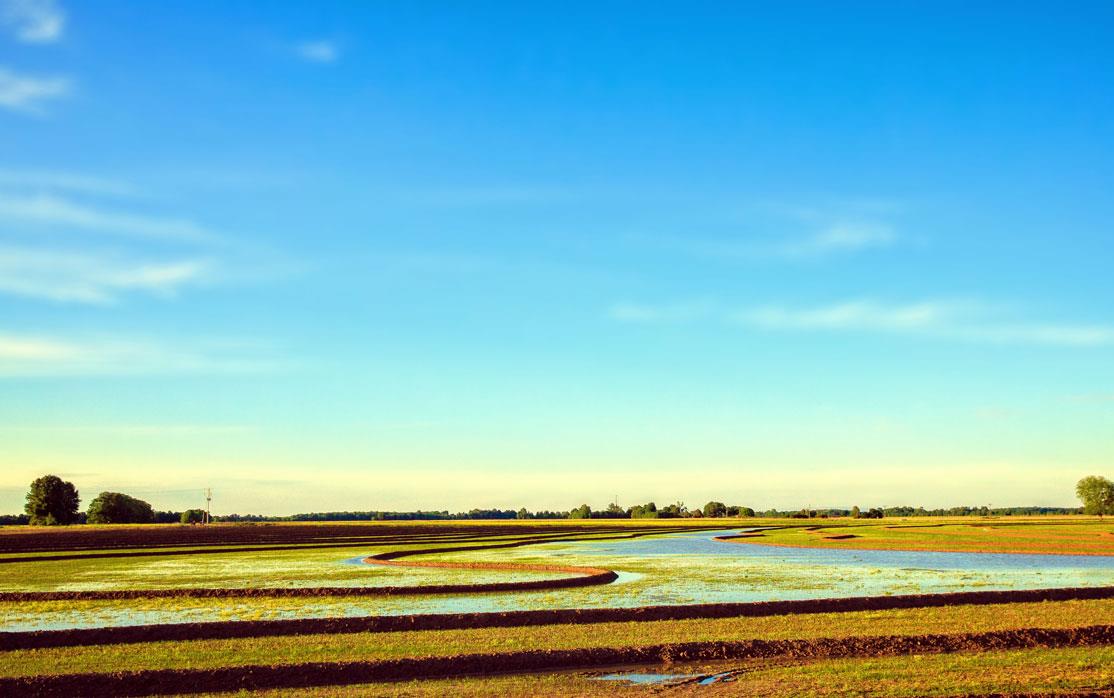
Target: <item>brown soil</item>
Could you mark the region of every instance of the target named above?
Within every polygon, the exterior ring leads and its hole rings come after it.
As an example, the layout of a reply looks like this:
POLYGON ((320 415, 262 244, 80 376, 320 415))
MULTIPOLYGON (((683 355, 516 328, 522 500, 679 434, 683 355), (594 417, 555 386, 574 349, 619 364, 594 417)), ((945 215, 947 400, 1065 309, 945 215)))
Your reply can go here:
POLYGON ((278 636, 482 628, 702 619, 889 610, 897 609, 1114 598, 1114 587, 1094 587, 1033 590, 993 591, 738 603, 583 609, 516 611, 487 613, 430 614, 251 621, 233 621, 165 624, 19 632, 0 632, 0 651, 50 647, 278 636))
POLYGON ((725 659, 874 657, 981 650, 1090 646, 1114 643, 1114 625, 1061 629, 1033 629, 945 635, 862 637, 803 640, 754 640, 731 642, 700 642, 631 647, 566 650, 539 650, 371 661, 263 665, 206 669, 172 669, 25 677, 0 679, 0 695, 66 696, 129 696, 321 686, 449 677, 472 674, 523 673, 636 664, 721 660, 725 659))

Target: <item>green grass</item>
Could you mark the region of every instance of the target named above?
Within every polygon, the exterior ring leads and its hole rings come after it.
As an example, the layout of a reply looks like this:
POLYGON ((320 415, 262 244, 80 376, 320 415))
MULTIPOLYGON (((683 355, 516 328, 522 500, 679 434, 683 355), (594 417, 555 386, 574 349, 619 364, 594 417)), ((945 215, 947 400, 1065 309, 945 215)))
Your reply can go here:
POLYGON ((0 653, 0 675, 13 676, 168 668, 198 668, 258 664, 381 659, 543 649, 568 649, 592 647, 617 647, 713 640, 780 639, 977 632, 1030 627, 1055 628, 1114 623, 1114 600, 1097 600, 799 615, 747 618, 711 619, 431 631, 346 634, 328 634, 225 640, 204 640, 10 651, 0 653))
MULTIPOLYGON (((0 629, 104 625, 140 622, 177 622, 414 613, 725 602, 766 599, 915 593, 983 589, 1114 584, 1110 569, 1040 570, 1007 574, 997 570, 941 571, 877 567, 852 563, 818 564, 745 556, 595 554, 588 542, 549 542, 527 547, 434 555, 426 559, 602 566, 630 574, 619 584, 586 588, 468 597, 315 598, 267 599, 141 599, 125 601, 19 602, 0 605, 0 629)), ((392 545, 355 544, 349 547, 4 564, 0 591, 21 591, 379 585, 419 585, 425 583, 471 583, 562 577, 563 573, 362 566, 339 564, 344 559, 368 553, 512 541, 537 535, 508 528, 485 534, 482 540, 433 542, 392 545)), ((938 548, 961 543, 975 549, 993 549, 1006 539, 1013 546, 1056 543, 1062 552, 1078 552, 1081 546, 1114 541, 1114 523, 1084 517, 1019 519, 819 520, 806 521, 722 520, 608 521, 614 531, 592 537, 617 537, 634 527, 656 526, 665 534, 695 523, 713 528, 776 524, 796 527, 769 532, 754 541, 814 547, 867 547, 938 548), (841 532, 860 537, 830 542, 823 536, 841 532)), ((551 531, 565 536, 583 534, 581 522, 553 522, 551 531)), ((436 535, 439 523, 427 522, 421 530, 436 535)), ((300 531, 315 524, 300 524, 300 531)))
MULTIPOLYGON (((1062 693, 1067 694, 1114 689, 1114 647, 1096 648, 1039 649, 875 658, 859 658, 785 663, 760 660, 699 665, 675 665, 665 668, 668 672, 701 674, 733 670, 744 670, 735 682, 702 686, 686 686, 666 689, 593 680, 593 674, 582 672, 514 675, 251 692, 208 694, 212 698, 231 696, 311 698, 355 698, 365 696, 501 696, 505 698, 545 695, 564 696, 665 695, 817 697, 884 696, 894 697, 975 695, 993 693, 1062 693)), ((662 667, 647 667, 648 671, 661 671, 662 667)))
POLYGON ((765 531, 758 537, 737 539, 739 543, 772 544, 803 547, 978 552, 1114 555, 1114 520, 1078 516, 1062 517, 973 519, 969 517, 946 519, 930 518, 906 519, 858 520, 846 519, 795 521, 786 528, 765 531), (827 537, 850 535, 855 537, 834 540, 827 537))
MULTIPOLYGON (((3 603, 0 627, 212 620, 241 620, 463 610, 590 607, 949 590, 1001 585, 993 572, 884 569, 852 564, 812 564, 739 556, 596 554, 590 544, 558 541, 529 547, 432 555, 428 559, 601 566, 637 575, 633 580, 604 587, 466 597, 235 599, 156 599, 3 603)), ((153 643, 0 652, 0 676, 26 676, 63 673, 378 659, 526 650, 629 646, 709 640, 781 639, 975 632, 1030 627, 1068 627, 1114 623, 1114 600, 1101 600, 747 618, 464 630, 303 636, 153 643)), ((2 590, 26 590, 270 586, 342 586, 360 584, 470 583, 565 576, 559 573, 354 566, 338 562, 367 553, 513 541, 538 534, 515 531, 511 521, 509 527, 476 540, 374 545, 360 543, 334 548, 16 563, 3 565, 2 590)), ((947 695, 1021 690, 1042 691, 1113 688, 1114 647, 868 659, 828 660, 785 666, 777 662, 738 662, 717 668, 746 668, 746 677, 732 684, 691 689, 701 695, 947 695)), ((809 547, 1114 554, 1114 522, 1075 518, 768 521, 764 520, 704 520, 553 522, 553 533, 576 536, 583 525, 614 524, 613 532, 592 537, 615 537, 636 526, 658 526, 664 534, 693 524, 712 529, 783 525, 750 542, 809 547), (831 541, 831 534, 856 537, 831 541)), ((657 690, 594 681, 582 671, 543 675, 493 677, 273 692, 274 696, 441 695, 610 695, 657 690)), ((1016 585, 1064 586, 1054 569, 1018 576, 1016 585)), ((1080 583, 1114 584, 1109 569, 1093 569, 1077 576, 1080 583)), ((425 522, 422 529, 436 535, 438 522, 425 522)))

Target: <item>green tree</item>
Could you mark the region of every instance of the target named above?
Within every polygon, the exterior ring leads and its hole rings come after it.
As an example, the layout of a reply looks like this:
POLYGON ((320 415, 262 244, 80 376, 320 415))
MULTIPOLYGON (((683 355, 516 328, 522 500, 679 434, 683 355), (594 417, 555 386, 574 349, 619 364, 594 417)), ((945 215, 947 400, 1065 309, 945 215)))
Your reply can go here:
POLYGON ((31 525, 68 525, 78 521, 79 495, 73 484, 53 475, 45 475, 32 482, 26 498, 25 510, 31 525))
POLYGON ((88 510, 87 523, 95 524, 150 523, 154 521, 154 513, 150 504, 125 494, 113 492, 102 492, 91 502, 88 510))
POLYGON ((591 518, 592 509, 587 504, 583 504, 569 512, 569 519, 587 519, 591 518))
POLYGON ((687 515, 688 511, 684 504, 680 501, 675 504, 670 504, 663 507, 659 510, 659 518, 679 518, 687 515))
POLYGON ((1101 515, 1108 514, 1114 514, 1114 483, 1102 476, 1088 476, 1079 480, 1076 486, 1076 492, 1084 507, 1084 513, 1101 515))
POLYGON ((704 506, 702 512, 704 517, 723 517, 727 515, 727 507, 724 503, 715 501, 709 501, 704 506))
POLYGON ((851 508, 851 518, 857 519, 861 517, 861 512, 859 507, 856 505, 851 508))
POLYGON ((205 520, 205 511, 200 509, 189 509, 181 513, 180 520, 181 524, 194 524, 203 523, 205 520))
POLYGON ((527 519, 531 516, 525 507, 523 507, 516 513, 516 518, 520 520, 527 519))

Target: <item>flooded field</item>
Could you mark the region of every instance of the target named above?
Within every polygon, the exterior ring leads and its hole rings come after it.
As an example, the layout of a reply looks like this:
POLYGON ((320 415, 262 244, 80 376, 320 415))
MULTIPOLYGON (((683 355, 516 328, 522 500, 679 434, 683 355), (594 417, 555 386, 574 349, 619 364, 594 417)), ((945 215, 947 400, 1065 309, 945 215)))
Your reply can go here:
MULTIPOLYGON (((716 536, 738 533, 737 528, 659 535, 643 538, 555 542, 508 549, 434 554, 416 559, 470 562, 500 561, 530 565, 580 565, 604 567, 618 572, 618 580, 606 585, 560 590, 386 597, 327 597, 259 599, 162 599, 43 601, 8 605, 0 622, 0 631, 182 622, 583 608, 622 608, 655 605, 718 603, 974 591, 1114 585, 1114 556, 959 553, 886 550, 809 549, 715 541, 716 536)), ((70 567, 70 574, 58 588, 95 589, 110 585, 157 588, 187 579, 203 579, 210 585, 248 586, 282 579, 283 586, 366 586, 507 582, 561 577, 552 572, 379 567, 362 562, 371 549, 358 555, 338 550, 287 551, 126 560, 34 563, 38 566, 70 567)))

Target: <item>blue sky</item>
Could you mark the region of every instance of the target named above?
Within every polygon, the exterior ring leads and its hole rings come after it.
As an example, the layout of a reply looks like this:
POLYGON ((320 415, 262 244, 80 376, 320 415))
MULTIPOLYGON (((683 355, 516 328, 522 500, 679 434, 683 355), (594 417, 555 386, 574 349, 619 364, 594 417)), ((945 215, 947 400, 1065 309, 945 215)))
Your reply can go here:
POLYGON ((197 505, 200 489, 213 486, 215 510, 284 513, 307 510, 573 506, 718 499, 758 507, 1071 503, 1076 478, 1109 472, 1114 451, 1114 233, 1114 99, 1110 4, 918 3, 566 3, 549 9, 518 3, 137 3, 0 0, 0 510, 19 510, 27 482, 46 471, 70 476, 87 500, 103 488, 135 492, 162 509, 197 505))

